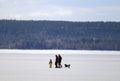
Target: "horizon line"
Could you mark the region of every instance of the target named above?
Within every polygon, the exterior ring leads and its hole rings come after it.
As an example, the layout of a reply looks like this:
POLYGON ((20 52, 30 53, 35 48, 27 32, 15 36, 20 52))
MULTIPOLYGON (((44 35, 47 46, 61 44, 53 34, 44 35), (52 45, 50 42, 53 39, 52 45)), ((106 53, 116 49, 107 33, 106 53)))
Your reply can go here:
POLYGON ((105 20, 101 21, 103 20, 99 21, 101 20, 90 21, 86 20, 86 21, 85 20, 81 21, 76 21, 72 20, 74 21, 70 20, 56 20, 52 19, 54 20, 50 19, 52 20, 48 19, 49 20, 45 19, 46 20, 42 19, 44 20, 40 19, 39 20, 37 19, 38 20, 32 19, 0 19, 1 20, 5 20, 18 21, 50 21, 63 22, 104 22, 104 23, 109 22, 120 22, 120 21, 103 21, 105 20))

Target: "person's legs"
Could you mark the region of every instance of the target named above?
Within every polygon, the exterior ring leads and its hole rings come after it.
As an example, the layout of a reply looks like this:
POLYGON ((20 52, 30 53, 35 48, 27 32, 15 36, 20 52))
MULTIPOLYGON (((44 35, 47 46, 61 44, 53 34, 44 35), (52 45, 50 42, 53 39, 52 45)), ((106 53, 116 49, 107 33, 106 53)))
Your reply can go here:
POLYGON ((59 62, 58 65, 59 63, 59 68, 61 68, 62 67, 61 62, 60 60, 59 62))
POLYGON ((57 62, 55 62, 55 68, 57 68, 57 62))

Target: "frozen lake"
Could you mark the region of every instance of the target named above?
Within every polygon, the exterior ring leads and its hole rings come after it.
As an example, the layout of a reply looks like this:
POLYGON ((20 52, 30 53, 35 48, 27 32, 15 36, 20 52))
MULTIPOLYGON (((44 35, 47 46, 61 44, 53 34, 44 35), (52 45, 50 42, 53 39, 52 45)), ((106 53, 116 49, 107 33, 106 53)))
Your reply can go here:
POLYGON ((46 50, 42 51, 34 50, 36 51, 24 50, 20 51, 12 50, 0 50, 0 81, 120 81, 120 52, 118 51, 64 51, 58 50, 60 51, 46 50), (62 62, 63 68, 54 68, 55 66, 54 67, 55 54, 59 54, 60 53, 63 59, 62 62), (48 61, 49 63, 49 59, 52 59, 53 61, 53 68, 49 68, 48 61), (66 68, 64 68, 64 64, 71 64, 71 68, 70 69, 66 68))

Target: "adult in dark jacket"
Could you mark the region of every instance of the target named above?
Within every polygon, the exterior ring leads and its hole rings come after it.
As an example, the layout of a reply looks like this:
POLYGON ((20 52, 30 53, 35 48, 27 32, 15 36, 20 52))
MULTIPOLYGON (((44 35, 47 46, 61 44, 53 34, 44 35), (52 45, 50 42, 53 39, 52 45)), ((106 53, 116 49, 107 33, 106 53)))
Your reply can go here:
POLYGON ((62 60, 62 58, 60 54, 58 56, 58 62, 59 68, 62 68, 61 62, 62 60))
POLYGON ((58 68, 58 60, 59 60, 57 55, 55 55, 55 68, 58 68))

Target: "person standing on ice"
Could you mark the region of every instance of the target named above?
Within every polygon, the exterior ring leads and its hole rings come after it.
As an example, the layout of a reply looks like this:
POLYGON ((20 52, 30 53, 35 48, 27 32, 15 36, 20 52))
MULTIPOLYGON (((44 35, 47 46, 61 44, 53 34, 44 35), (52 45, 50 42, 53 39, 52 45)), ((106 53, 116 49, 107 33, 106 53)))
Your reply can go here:
POLYGON ((58 56, 58 62, 59 68, 62 68, 61 62, 62 60, 62 58, 60 54, 58 56))
POLYGON ((52 59, 50 59, 49 64, 49 68, 52 68, 52 59))
POLYGON ((55 55, 55 68, 58 68, 58 60, 59 60, 57 55, 55 55))

